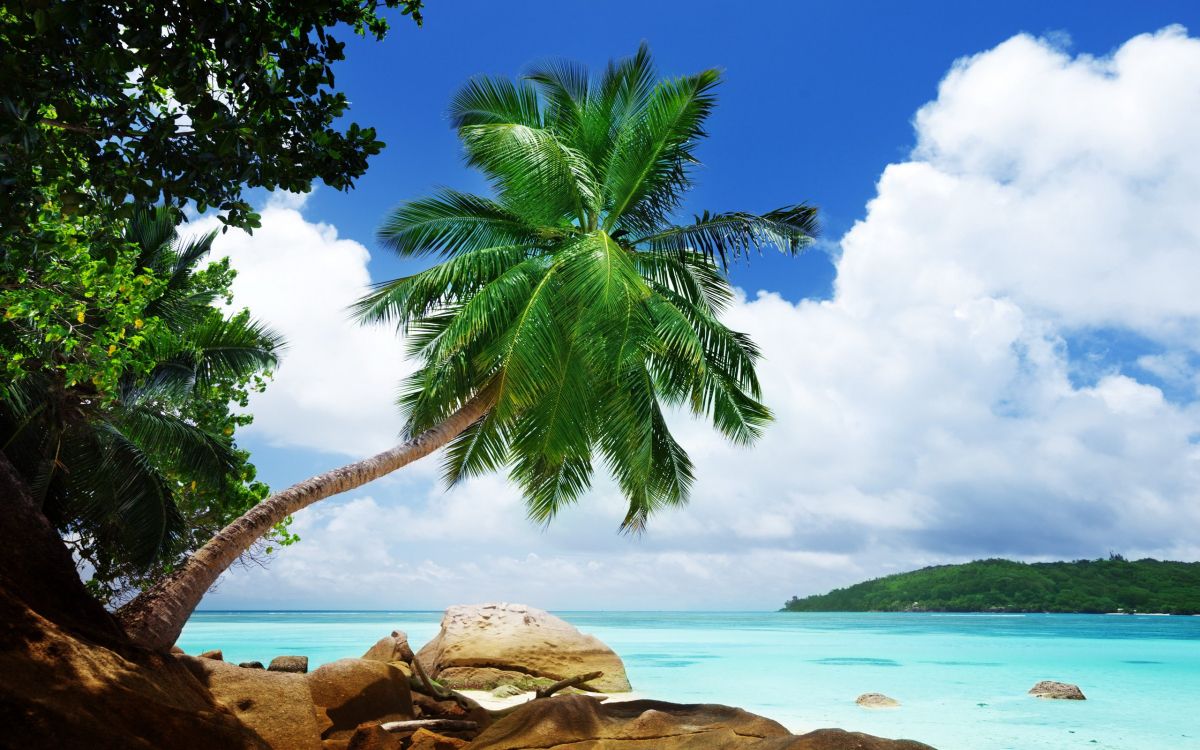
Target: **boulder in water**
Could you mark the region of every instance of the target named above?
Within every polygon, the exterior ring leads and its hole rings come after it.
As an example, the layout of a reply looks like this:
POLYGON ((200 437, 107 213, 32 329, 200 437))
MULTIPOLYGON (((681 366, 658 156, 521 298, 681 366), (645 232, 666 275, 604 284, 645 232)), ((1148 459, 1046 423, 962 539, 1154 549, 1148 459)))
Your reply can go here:
POLYGON ((1077 685, 1066 683, 1046 680, 1038 683, 1029 690, 1029 694, 1039 698, 1066 700, 1086 700, 1085 696, 1077 685))
POLYGON ((273 658, 268 667, 268 671, 279 672, 284 672, 304 674, 308 671, 308 656, 283 655, 273 658))
POLYGON ((856 700, 857 705, 867 708, 889 708, 900 707, 900 702, 882 693, 866 693, 859 696, 856 700))
POLYGON ((599 670, 604 676, 580 687, 601 692, 625 692, 631 689, 622 661, 611 649, 593 636, 583 634, 570 624, 542 610, 518 604, 455 605, 445 611, 438 635, 421 649, 417 656, 425 670, 441 682, 444 670, 455 668, 491 668, 555 681, 599 670))
POLYGON ((214 660, 223 661, 223 652, 219 649, 204 651, 197 656, 200 658, 204 658, 214 660))

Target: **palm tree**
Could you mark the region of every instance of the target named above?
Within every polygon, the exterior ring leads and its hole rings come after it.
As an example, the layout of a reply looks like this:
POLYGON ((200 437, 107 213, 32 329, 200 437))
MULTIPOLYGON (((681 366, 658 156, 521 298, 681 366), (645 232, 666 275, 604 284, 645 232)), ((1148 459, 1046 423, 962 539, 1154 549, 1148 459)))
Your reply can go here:
POLYGON ((128 225, 126 238, 138 248, 137 266, 166 281, 160 293, 149 302, 142 314, 164 328, 149 341, 157 364, 148 375, 123 375, 115 399, 99 398, 85 386, 68 387, 51 375, 35 374, 11 385, 9 398, 0 403, 0 446, 28 487, 35 503, 63 535, 115 564, 139 571, 176 550, 187 529, 176 502, 185 481, 223 486, 239 468, 240 458, 226 435, 209 430, 182 416, 184 405, 200 390, 214 383, 251 377, 273 366, 282 340, 243 314, 225 319, 212 305, 218 292, 196 278, 196 265, 210 251, 215 233, 183 243, 177 238, 175 217, 169 208, 139 211, 128 225))
POLYGON ((629 503, 622 529, 639 531, 657 509, 686 502, 693 476, 692 462, 669 430, 663 407, 687 406, 737 444, 754 441, 771 416, 761 402, 754 367, 759 354, 749 338, 722 325, 718 315, 734 296, 723 272, 727 263, 769 245, 793 255, 810 243, 815 230, 815 209, 799 204, 760 215, 741 212, 702 214, 683 226, 670 221, 691 181, 691 170, 720 76, 714 70, 658 83, 645 45, 634 56, 611 64, 597 80, 576 64, 560 62, 538 66, 522 80, 473 79, 455 97, 450 110, 470 163, 492 182, 494 199, 448 190, 401 205, 386 219, 378 237, 402 257, 438 259, 427 271, 381 284, 355 307, 361 320, 397 323, 422 367, 406 381, 401 398, 408 439, 386 452, 299 483, 266 500, 220 533, 174 576, 146 592, 119 614, 133 639, 160 650, 172 644, 198 601, 230 563, 278 520, 322 499, 375 479, 446 446, 445 475, 448 482, 506 466, 523 491, 531 518, 544 523, 588 489, 596 460, 602 459, 629 503))

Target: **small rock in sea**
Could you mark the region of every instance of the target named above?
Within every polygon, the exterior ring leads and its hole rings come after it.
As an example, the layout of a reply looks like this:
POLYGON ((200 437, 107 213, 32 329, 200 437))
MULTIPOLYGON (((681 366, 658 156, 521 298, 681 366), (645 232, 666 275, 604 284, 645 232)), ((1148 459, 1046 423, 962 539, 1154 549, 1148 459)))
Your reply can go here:
POLYGON ((392 631, 391 635, 381 639, 368 650, 361 658, 368 660, 387 662, 400 662, 411 663, 414 654, 408 642, 407 634, 402 631, 392 631))
POLYGON ((500 685, 491 691, 491 696, 498 698, 505 698, 514 697, 522 694, 526 691, 515 685, 508 684, 506 685, 500 685))
POLYGON ((308 656, 284 655, 275 657, 270 663, 268 667, 268 671, 298 673, 304 674, 308 672, 308 656))
POLYGON ((183 654, 186 652, 177 645, 173 645, 170 649, 170 654, 183 654))
POLYGON ((900 702, 884 694, 878 693, 868 693, 860 695, 855 702, 860 706, 868 708, 891 708, 901 706, 900 702))
POLYGON ((263 663, 259 661, 250 661, 246 662, 242 662, 238 664, 239 667, 253 669, 264 669, 263 663))
POLYGON ((218 649, 206 651, 198 655, 201 658, 213 659, 214 660, 223 661, 223 655, 222 651, 218 649))
POLYGON ((1087 700, 1078 685, 1048 680, 1039 682, 1027 692, 1039 698, 1068 700, 1087 700))

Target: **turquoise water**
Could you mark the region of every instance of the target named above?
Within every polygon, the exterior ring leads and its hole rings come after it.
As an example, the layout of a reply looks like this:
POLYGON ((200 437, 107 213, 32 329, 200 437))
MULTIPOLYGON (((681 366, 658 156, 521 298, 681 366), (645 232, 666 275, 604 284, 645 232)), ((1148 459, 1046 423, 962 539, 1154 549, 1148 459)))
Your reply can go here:
MULTIPOLYGON (((1072 748, 1135 750, 1200 750, 1200 617, 898 613, 736 613, 558 612, 568 621, 608 643, 624 660, 634 689, 651 697, 682 702, 713 702, 737 705, 778 720, 796 732, 832 725, 884 736, 917 738, 942 750, 1068 750, 1072 748), (1085 702, 1045 701, 1025 695, 1030 686, 1046 678, 1078 683, 1089 699, 1085 702), (901 701, 901 709, 873 711, 857 707, 853 700, 863 692, 883 692, 901 701)), ((229 661, 268 660, 278 654, 308 654, 312 666, 348 656, 360 656, 373 642, 393 629, 405 630, 416 647, 437 633, 440 612, 196 612, 178 643, 189 653, 220 647, 229 661)))

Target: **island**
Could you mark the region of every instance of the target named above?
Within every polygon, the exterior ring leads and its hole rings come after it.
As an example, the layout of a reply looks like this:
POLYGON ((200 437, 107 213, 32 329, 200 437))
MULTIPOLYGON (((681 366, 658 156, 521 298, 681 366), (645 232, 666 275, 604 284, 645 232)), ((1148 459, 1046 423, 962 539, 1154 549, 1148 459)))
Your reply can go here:
POLYGON ((1027 563, 1002 559, 985 559, 962 564, 934 566, 871 580, 822 594, 788 600, 782 611, 797 612, 823 612, 900 611, 1096 613, 1200 615, 1200 562, 1182 562, 1147 559, 1131 561, 1114 554, 1105 559, 1059 562, 1027 563))

